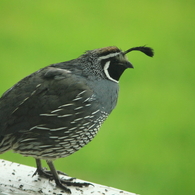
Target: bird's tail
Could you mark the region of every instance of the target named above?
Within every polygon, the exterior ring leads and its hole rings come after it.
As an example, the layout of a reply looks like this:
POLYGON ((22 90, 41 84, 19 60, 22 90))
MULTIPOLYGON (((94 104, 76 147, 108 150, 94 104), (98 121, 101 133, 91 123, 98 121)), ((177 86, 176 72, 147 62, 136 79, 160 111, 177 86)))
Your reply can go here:
POLYGON ((7 151, 12 149, 13 143, 13 139, 11 135, 7 135, 5 136, 1 136, 0 139, 0 154, 1 154, 7 151))

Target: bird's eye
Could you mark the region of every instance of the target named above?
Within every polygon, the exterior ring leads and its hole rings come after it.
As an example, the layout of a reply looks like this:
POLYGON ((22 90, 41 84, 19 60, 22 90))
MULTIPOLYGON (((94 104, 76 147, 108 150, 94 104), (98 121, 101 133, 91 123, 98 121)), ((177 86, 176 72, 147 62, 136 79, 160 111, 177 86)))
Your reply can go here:
POLYGON ((114 57, 116 58, 112 59, 117 63, 122 63, 126 61, 127 61, 127 59, 124 55, 120 54, 117 56, 114 57))

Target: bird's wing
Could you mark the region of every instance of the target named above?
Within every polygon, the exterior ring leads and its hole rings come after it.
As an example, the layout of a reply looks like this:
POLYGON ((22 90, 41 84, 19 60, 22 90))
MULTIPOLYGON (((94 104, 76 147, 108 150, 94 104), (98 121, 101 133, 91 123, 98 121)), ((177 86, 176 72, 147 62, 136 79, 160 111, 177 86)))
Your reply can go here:
POLYGON ((86 116, 92 114, 98 110, 98 104, 94 104, 91 106, 90 102, 95 100, 92 90, 88 87, 86 79, 77 75, 73 74, 68 70, 57 68, 49 67, 40 70, 24 78, 5 93, 3 95, 0 100, 0 135, 4 136, 5 135, 29 130, 39 125, 46 126, 50 128, 59 128, 63 126, 69 126, 72 124, 70 122, 82 117, 83 112, 86 116))

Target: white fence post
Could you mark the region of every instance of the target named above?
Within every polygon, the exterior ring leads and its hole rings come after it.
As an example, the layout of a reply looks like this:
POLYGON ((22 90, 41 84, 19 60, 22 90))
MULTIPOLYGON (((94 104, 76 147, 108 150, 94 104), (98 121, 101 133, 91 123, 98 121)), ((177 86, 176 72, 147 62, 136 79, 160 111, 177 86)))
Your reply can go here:
MULTIPOLYGON (((32 176, 36 169, 33 167, 31 167, 15 163, 0 159, 0 195, 12 195, 16 194, 25 195, 60 195, 67 194, 60 189, 55 187, 55 182, 51 181, 47 179, 41 178, 38 175, 32 176)), ((136 195, 136 194, 109 187, 97 184, 90 182, 77 179, 74 180, 77 182, 86 182, 91 183, 95 186, 90 185, 89 187, 81 187, 83 188, 78 187, 68 186, 72 193, 72 195, 91 195, 89 194, 96 195, 136 195)), ((64 176, 63 177, 67 179, 70 177, 64 176)))

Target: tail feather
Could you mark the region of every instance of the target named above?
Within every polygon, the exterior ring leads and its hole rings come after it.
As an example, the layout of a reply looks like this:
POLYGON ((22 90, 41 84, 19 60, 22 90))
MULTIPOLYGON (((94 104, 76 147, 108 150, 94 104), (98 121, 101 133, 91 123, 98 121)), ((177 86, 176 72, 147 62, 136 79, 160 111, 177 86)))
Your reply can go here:
POLYGON ((0 138, 0 154, 1 154, 7 151, 12 149, 13 144, 13 140, 11 135, 9 134, 10 135, 2 136, 0 138))

